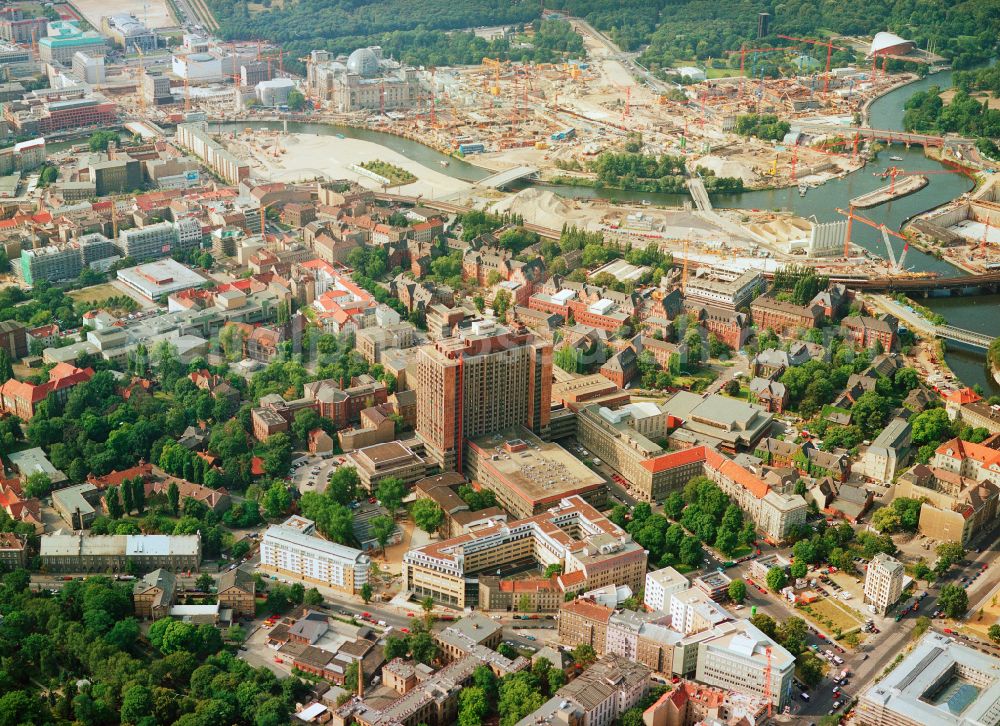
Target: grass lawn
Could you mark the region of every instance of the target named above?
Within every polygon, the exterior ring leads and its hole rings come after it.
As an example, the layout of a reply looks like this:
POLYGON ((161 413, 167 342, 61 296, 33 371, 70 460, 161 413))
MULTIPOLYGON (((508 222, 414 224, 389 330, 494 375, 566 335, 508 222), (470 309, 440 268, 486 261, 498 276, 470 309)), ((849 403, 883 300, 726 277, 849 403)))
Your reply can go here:
POLYGON ((70 291, 66 294, 77 302, 87 303, 100 301, 110 297, 124 296, 124 293, 109 283, 102 283, 100 284, 91 286, 77 290, 70 291))
POLYGON ((843 633, 858 627, 862 624, 862 620, 852 610, 830 598, 823 598, 809 605, 802 605, 799 609, 805 613, 809 619, 819 625, 826 631, 832 634, 839 630, 843 633))
POLYGON ((728 555, 728 560, 735 560, 749 554, 753 551, 751 547, 747 545, 741 545, 735 549, 732 553, 728 555))
POLYGON ((749 399, 749 387, 741 385, 739 391, 739 393, 735 396, 731 396, 725 392, 725 385, 720 392, 723 395, 737 400, 746 401, 749 399))
POLYGON ((717 377, 717 373, 709 368, 692 374, 682 374, 673 377, 673 384, 678 387, 688 389, 695 392, 701 391, 708 387, 717 377))

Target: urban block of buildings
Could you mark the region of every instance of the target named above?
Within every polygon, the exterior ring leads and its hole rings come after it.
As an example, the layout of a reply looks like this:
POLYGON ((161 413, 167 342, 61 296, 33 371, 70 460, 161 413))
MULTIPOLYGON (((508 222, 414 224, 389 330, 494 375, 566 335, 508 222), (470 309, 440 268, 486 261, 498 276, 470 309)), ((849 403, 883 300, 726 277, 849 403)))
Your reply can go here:
POLYGON ((497 523, 470 533, 409 550, 403 557, 403 587, 422 597, 429 596, 438 601, 457 607, 476 605, 479 597, 478 573, 490 573, 507 564, 533 558, 542 569, 552 564, 562 566, 562 583, 575 583, 575 589, 600 587, 609 584, 626 585, 637 591, 642 585, 645 574, 646 552, 626 533, 577 495, 564 499, 545 513, 521 520, 497 523))
POLYGON ((895 496, 922 499, 918 528, 920 533, 936 540, 957 542, 964 546, 981 532, 988 531, 996 525, 1000 495, 1000 436, 994 435, 978 445, 956 438, 940 444, 930 465, 919 464, 900 476, 896 485, 895 496))

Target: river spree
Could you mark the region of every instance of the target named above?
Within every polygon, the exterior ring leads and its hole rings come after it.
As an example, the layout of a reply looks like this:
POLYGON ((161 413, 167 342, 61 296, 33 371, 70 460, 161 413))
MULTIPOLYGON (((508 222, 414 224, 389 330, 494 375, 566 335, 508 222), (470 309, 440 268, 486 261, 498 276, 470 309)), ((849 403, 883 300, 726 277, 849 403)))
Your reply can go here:
MULTIPOLYGON (((749 209, 780 209, 823 222, 839 219, 836 208, 846 209, 851 198, 884 186, 886 182, 873 174, 894 165, 908 171, 942 171, 946 166, 925 157, 922 148, 895 145, 881 153, 863 169, 826 183, 801 196, 796 188, 746 192, 735 195, 713 195, 713 203, 720 208, 749 209), (889 161, 889 155, 902 157, 902 161, 889 161)), ((318 123, 288 122, 287 131, 294 133, 343 136, 378 143, 422 164, 466 181, 478 181, 491 173, 462 159, 452 158, 420 143, 382 132, 318 123)), ((948 202, 970 190, 974 183, 962 174, 934 174, 928 176, 929 184, 920 191, 866 211, 864 216, 897 230, 911 217, 948 202)), ((931 298, 920 302, 946 317, 952 325, 1000 337, 1000 295, 949 298, 931 298)), ((874 128, 901 130, 905 103, 912 94, 936 85, 943 89, 951 86, 951 71, 930 76, 892 91, 874 102, 869 109, 869 125, 874 128)), ((946 360, 957 375, 968 385, 978 384, 991 393, 1000 393, 1000 388, 986 372, 984 352, 951 348, 946 360)), ((685 195, 634 193, 545 184, 540 186, 563 196, 577 198, 607 198, 624 201, 647 200, 655 204, 678 206, 689 197, 685 195)), ((948 263, 911 247, 906 262, 908 269, 952 275, 962 272, 948 263)), ((855 225, 851 240, 884 257, 884 244, 878 232, 863 225, 855 225)), ((282 122, 241 122, 211 125, 214 131, 236 131, 247 127, 276 129, 282 127, 282 122)), ((902 242, 891 237, 899 255, 902 242)))

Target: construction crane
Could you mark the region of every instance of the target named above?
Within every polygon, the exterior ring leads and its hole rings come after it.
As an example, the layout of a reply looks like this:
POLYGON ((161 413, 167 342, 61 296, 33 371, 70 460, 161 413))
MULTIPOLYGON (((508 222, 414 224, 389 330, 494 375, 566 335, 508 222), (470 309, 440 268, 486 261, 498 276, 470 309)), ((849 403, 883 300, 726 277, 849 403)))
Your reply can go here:
POLYGON ((782 50, 786 50, 790 47, 784 47, 752 48, 742 48, 738 50, 733 50, 726 53, 731 54, 740 53, 740 84, 739 95, 742 99, 744 95, 744 78, 745 58, 747 53, 764 53, 782 50))
POLYGON ((832 40, 822 41, 815 39, 810 39, 779 35, 778 37, 783 39, 811 44, 820 47, 825 47, 827 50, 827 55, 824 76, 824 84, 823 91, 824 95, 828 94, 829 88, 829 80, 832 52, 833 49, 844 50, 849 50, 840 46, 833 45, 832 40))
POLYGON ((763 697, 767 704, 768 714, 769 719, 773 716, 772 676, 772 646, 765 646, 766 662, 766 666, 764 672, 763 697))
POLYGON ((848 217, 848 221, 844 244, 844 258, 849 260, 850 252, 852 221, 856 220, 868 226, 881 231, 887 250, 887 254, 894 272, 899 272, 909 247, 909 240, 901 234, 888 228, 884 223, 878 223, 855 213, 853 207, 849 207, 849 211, 845 211, 839 208, 835 209, 838 213, 848 217), (888 237, 890 235, 906 242, 901 256, 897 262, 888 237))
POLYGON ((191 104, 190 85, 189 81, 186 76, 184 79, 184 107, 185 113, 190 112, 191 108, 191 104))
POLYGON ((957 169, 923 170, 907 171, 894 166, 886 169, 882 174, 882 178, 890 177, 890 186, 889 191, 890 195, 895 195, 895 181, 897 176, 921 176, 935 174, 961 174, 965 172, 957 169))

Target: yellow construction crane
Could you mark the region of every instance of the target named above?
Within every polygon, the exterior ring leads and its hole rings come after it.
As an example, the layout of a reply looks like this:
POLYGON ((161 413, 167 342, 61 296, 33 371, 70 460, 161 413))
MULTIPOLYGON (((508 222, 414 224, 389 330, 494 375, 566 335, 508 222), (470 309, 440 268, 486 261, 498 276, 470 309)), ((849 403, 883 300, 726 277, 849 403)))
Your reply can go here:
POLYGON ((191 108, 191 103, 190 86, 189 81, 186 76, 184 79, 184 107, 185 113, 190 112, 191 108))

